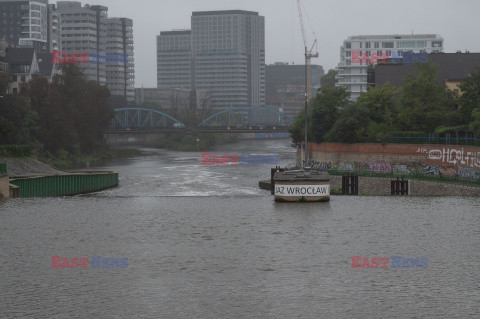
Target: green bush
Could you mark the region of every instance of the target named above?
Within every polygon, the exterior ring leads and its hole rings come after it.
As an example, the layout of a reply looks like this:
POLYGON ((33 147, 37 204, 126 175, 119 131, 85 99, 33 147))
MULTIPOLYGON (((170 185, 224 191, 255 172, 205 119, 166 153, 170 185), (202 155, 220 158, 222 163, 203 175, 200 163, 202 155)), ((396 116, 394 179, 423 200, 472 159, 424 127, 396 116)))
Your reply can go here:
POLYGON ((7 145, 3 146, 0 146, 0 156, 3 157, 29 157, 33 154, 32 153, 30 146, 20 145, 7 145))

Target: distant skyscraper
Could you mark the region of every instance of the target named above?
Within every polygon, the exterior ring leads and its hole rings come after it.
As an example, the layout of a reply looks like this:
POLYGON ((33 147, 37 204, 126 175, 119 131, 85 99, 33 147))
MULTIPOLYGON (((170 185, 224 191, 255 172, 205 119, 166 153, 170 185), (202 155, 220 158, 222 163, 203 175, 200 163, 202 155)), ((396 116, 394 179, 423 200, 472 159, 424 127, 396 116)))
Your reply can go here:
POLYGON ((49 52, 48 33, 48 0, 23 1, 13 0, 0 0, 0 40, 4 40, 17 46, 34 48, 37 53, 42 53, 49 52))
POLYGON ((120 106, 135 99, 134 88, 134 73, 133 20, 125 18, 108 18, 107 14, 108 8, 100 5, 86 5, 82 7, 80 2, 70 1, 58 1, 57 10, 61 17, 61 44, 62 52, 71 55, 75 53, 89 53, 88 63, 77 63, 88 79, 95 80, 100 84, 107 85, 111 92, 111 100, 112 104, 120 106))
MULTIPOLYGON (((59 1, 56 8, 61 15, 61 40, 62 52, 70 54, 77 52, 87 53, 96 52, 106 52, 106 41, 107 27, 105 21, 107 17, 108 8, 103 6, 88 6, 82 7, 80 2, 68 1, 59 1)), ((90 59, 89 63, 79 63, 77 64, 82 70, 88 79, 96 80, 100 84, 106 84, 106 69, 105 64, 98 59, 90 59)))
POLYGON ((118 57, 123 54, 125 58, 117 61, 111 61, 106 64, 106 74, 107 84, 111 92, 112 99, 115 99, 114 104, 120 105, 129 101, 135 101, 134 82, 135 78, 134 69, 133 22, 131 19, 123 18, 108 18, 107 23, 106 52, 112 53, 118 57))
POLYGON ((192 69, 191 30, 184 30, 182 31, 171 31, 161 32, 159 36, 157 36, 157 84, 158 88, 181 88, 191 90, 192 88, 192 69))
POLYGON ((366 35, 352 36, 345 40, 340 49, 340 62, 337 68, 338 74, 336 78, 336 87, 340 87, 347 88, 351 93, 351 99, 355 100, 360 96, 360 92, 367 92, 367 66, 370 64, 376 64, 381 60, 400 57, 402 52, 426 53, 437 52, 443 52, 443 37, 433 34, 426 34, 410 35, 406 35, 366 35))
POLYGON ((187 87, 189 79, 191 88, 200 92, 205 96, 210 96, 212 106, 216 108, 243 107, 257 107, 265 105, 265 24, 264 17, 255 12, 236 10, 229 11, 217 11, 193 12, 191 20, 192 26, 192 31, 162 32, 157 40, 158 82, 159 87, 187 87))
POLYGON ((48 34, 47 38, 48 38, 49 49, 47 53, 49 53, 52 51, 62 51, 61 44, 61 17, 60 13, 56 11, 56 6, 53 4, 48 4, 48 34))

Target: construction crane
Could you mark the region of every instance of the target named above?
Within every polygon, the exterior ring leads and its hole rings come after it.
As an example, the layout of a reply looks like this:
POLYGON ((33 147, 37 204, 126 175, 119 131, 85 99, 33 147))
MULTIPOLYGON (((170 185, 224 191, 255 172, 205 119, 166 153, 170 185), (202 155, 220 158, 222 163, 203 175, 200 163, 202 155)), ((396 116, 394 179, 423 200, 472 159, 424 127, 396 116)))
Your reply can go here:
POLYGON ((297 0, 297 5, 299 14, 302 33, 303 40, 305 49, 305 135, 304 158, 304 163, 303 168, 308 170, 308 106, 308 102, 311 95, 311 59, 319 56, 317 49, 317 39, 315 39, 312 46, 309 51, 308 41, 306 34, 303 16, 302 9, 302 4, 301 0, 297 0))
POLYGON ((302 0, 297 0, 297 4, 299 15, 302 34, 304 44, 305 52, 306 77, 307 90, 306 91, 307 97, 311 97, 311 58, 318 58, 319 55, 317 51, 317 39, 314 39, 313 45, 311 47, 309 51, 308 46, 308 41, 305 28, 302 10, 302 0))

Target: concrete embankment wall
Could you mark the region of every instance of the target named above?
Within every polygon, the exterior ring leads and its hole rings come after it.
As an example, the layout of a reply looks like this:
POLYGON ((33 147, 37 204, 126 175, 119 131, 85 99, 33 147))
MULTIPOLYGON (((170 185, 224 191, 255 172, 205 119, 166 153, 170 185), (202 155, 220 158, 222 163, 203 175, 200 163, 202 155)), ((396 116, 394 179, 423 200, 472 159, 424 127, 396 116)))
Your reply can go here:
POLYGON ((0 175, 0 198, 8 198, 9 196, 10 191, 9 188, 9 177, 6 175, 0 175))
MULTIPOLYGON (((348 172, 395 173, 407 174, 412 173, 417 174, 422 173, 457 177, 467 179, 480 179, 480 147, 473 146, 418 144, 361 144, 327 143, 318 144, 309 143, 309 155, 310 165, 317 169, 328 170, 335 170, 348 172)), ((298 155, 302 155, 301 148, 298 155)))
MULTIPOLYGON (((457 196, 476 197, 480 196, 480 187, 475 187, 449 183, 432 182, 415 180, 409 180, 409 196, 457 196)), ((391 196, 391 178, 373 177, 365 177, 359 176, 359 196, 391 196)), ((330 183, 332 193, 341 193, 342 183, 342 176, 338 175, 332 175, 330 183)), ((270 191, 270 180, 260 181, 259 186, 261 188, 270 191)))
MULTIPOLYGON (((410 196, 480 196, 480 187, 475 187, 449 183, 432 182, 415 180, 409 180, 409 190, 410 196)), ((391 178, 373 177, 365 177, 359 176, 359 195, 370 196, 391 196, 391 178)), ((342 176, 334 175, 336 176, 331 176, 331 190, 341 190, 342 186, 342 176)))

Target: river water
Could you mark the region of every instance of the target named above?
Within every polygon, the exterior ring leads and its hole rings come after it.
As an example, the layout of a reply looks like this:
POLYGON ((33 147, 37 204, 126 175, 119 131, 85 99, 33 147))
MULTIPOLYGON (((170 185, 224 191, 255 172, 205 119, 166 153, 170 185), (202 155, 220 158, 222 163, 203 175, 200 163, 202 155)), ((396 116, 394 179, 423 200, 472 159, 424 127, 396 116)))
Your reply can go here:
MULTIPOLYGON (((0 203, 0 318, 417 318, 480 318, 480 198, 333 197, 330 203, 302 204, 275 203, 269 192, 258 189, 258 181, 269 177, 269 166, 201 166, 201 153, 182 153, 157 150, 153 156, 113 161, 103 168, 120 172, 120 187, 94 194, 63 198, 15 199, 0 203), (100 256, 104 258, 128 258, 128 268, 52 269, 52 255, 67 258, 100 256), (364 269, 352 268, 352 256, 388 258, 399 256, 406 258, 428 258, 428 268, 392 268, 364 269)), ((292 163, 296 154, 287 141, 245 141, 238 144, 219 147, 214 154, 279 154, 281 166, 292 163)))

